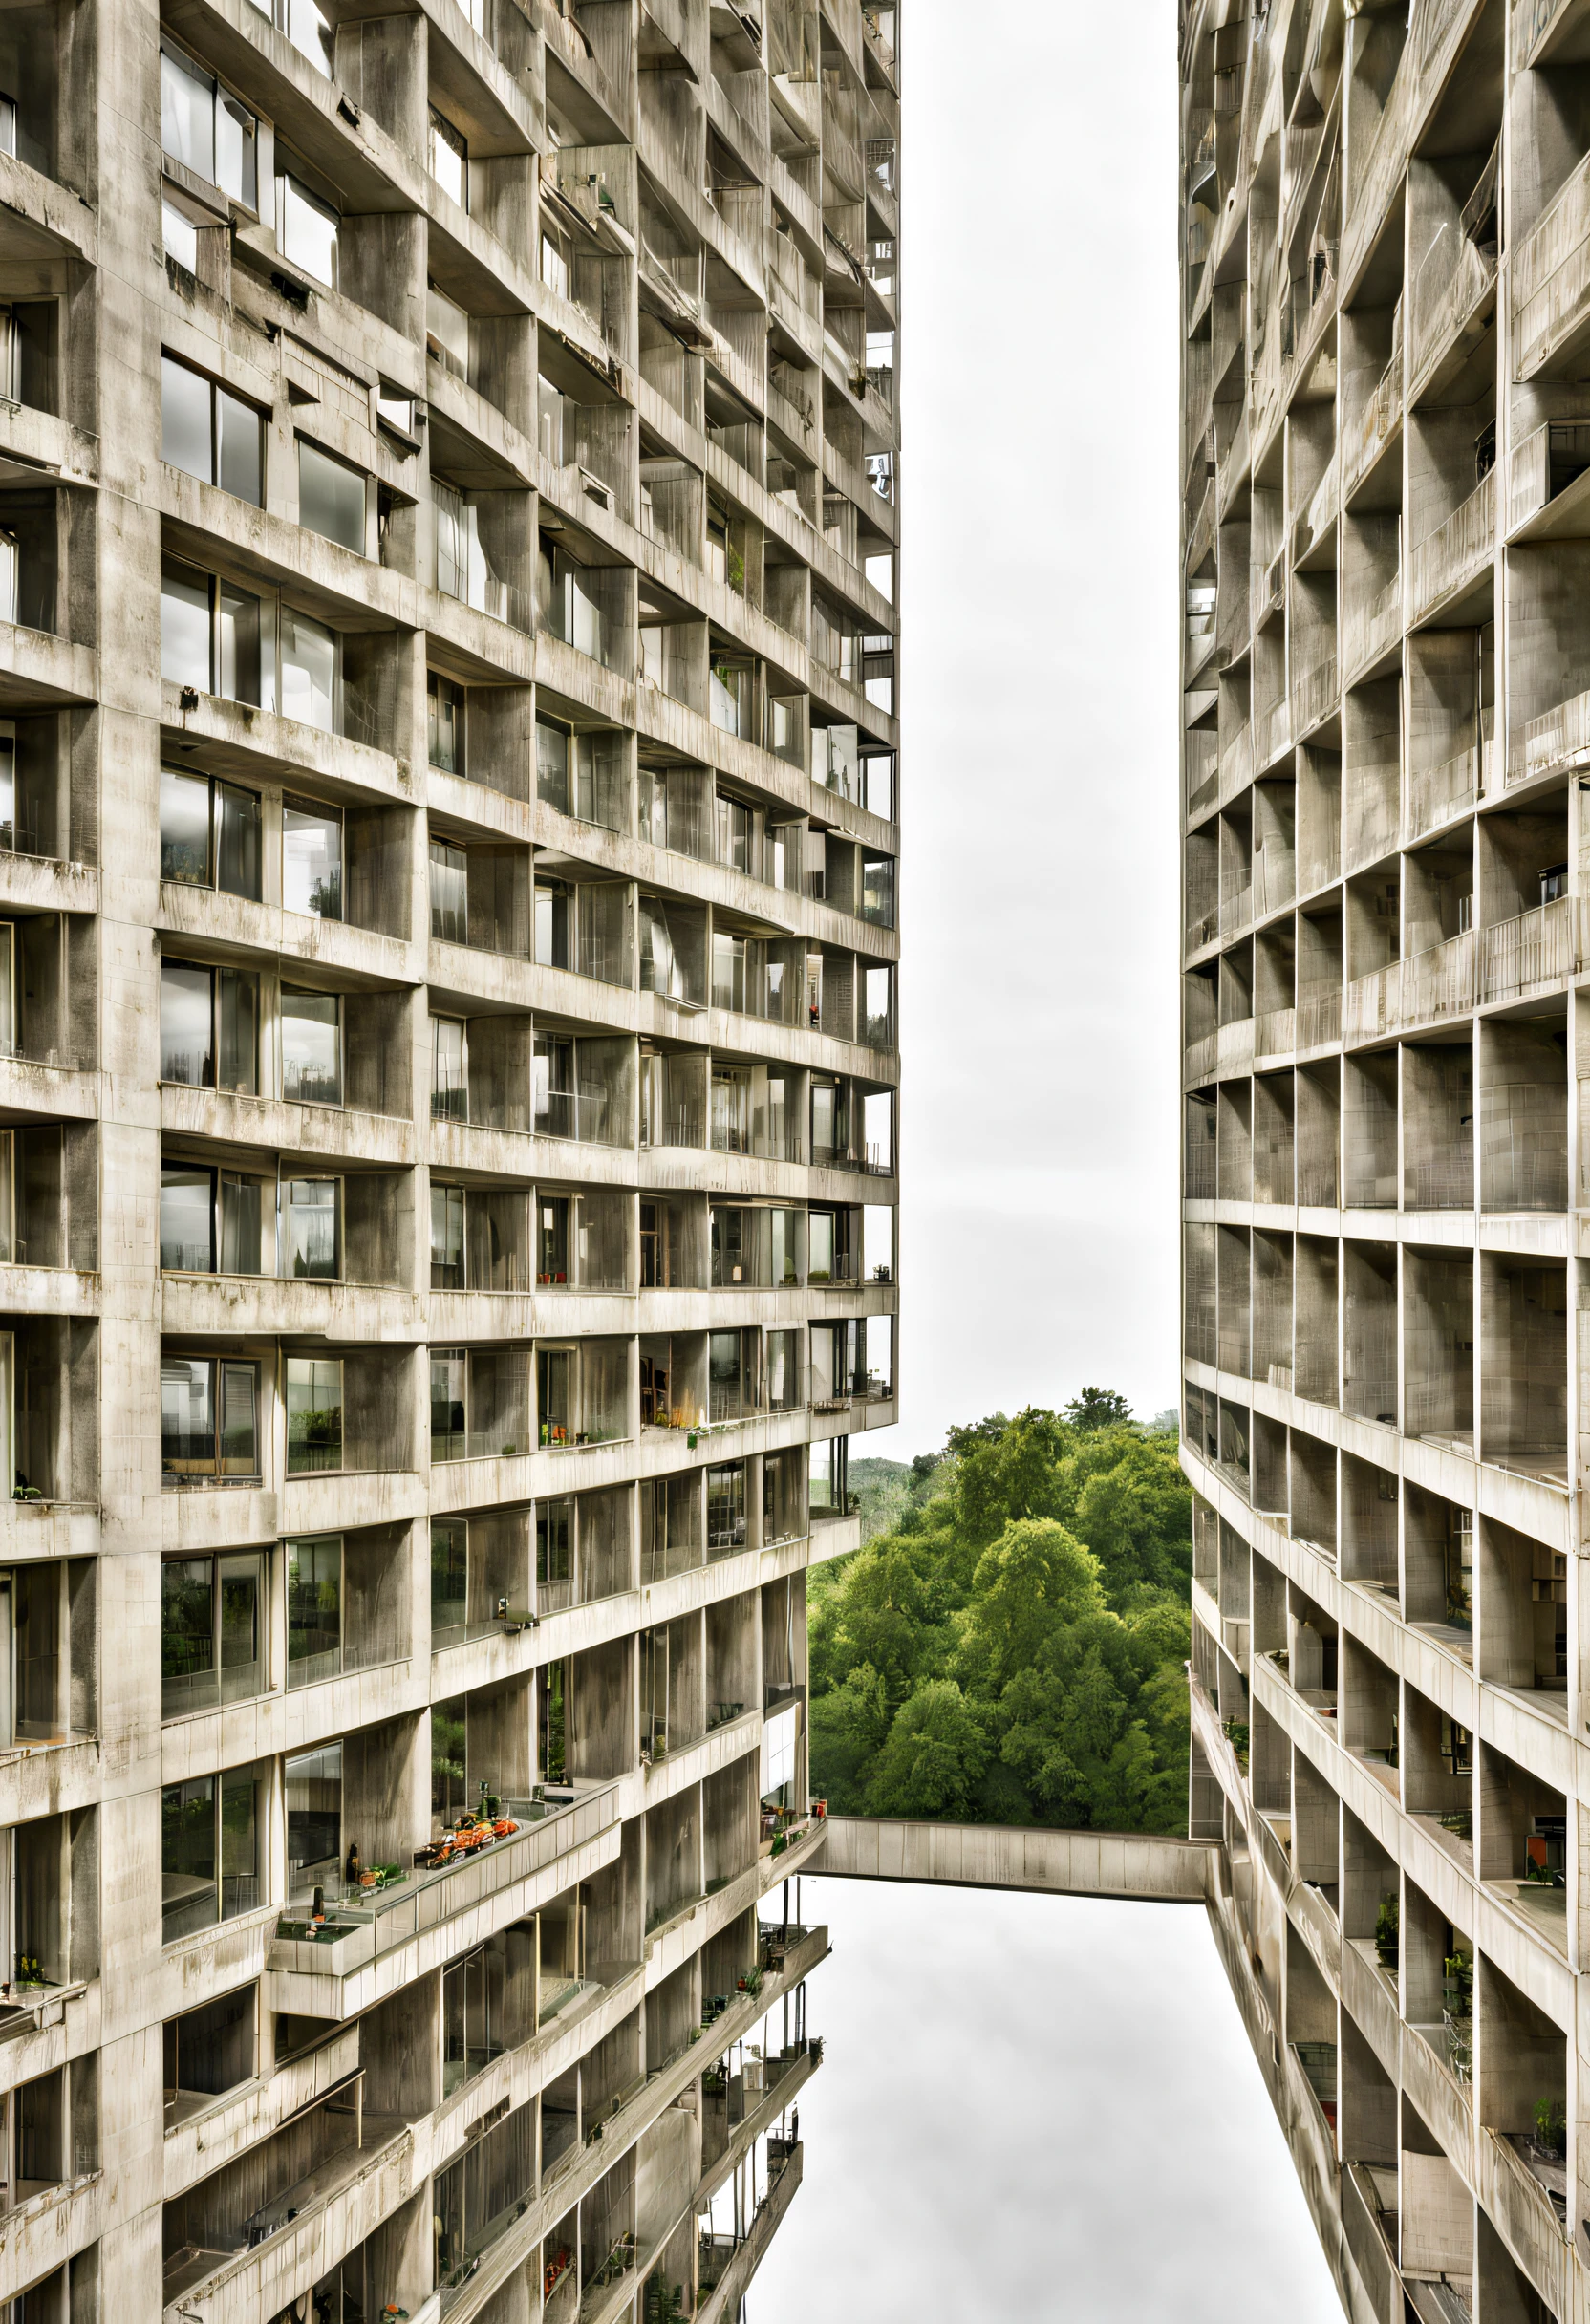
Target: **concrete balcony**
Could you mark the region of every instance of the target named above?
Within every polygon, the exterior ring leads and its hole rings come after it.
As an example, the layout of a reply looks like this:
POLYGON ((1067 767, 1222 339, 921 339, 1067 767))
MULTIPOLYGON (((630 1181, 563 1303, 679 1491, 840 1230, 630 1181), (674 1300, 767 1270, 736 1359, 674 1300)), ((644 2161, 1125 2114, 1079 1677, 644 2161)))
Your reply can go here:
POLYGON ((618 1854, 621 1800, 617 1785, 589 1787, 571 1805, 550 1812, 483 1854, 436 1873, 414 1872, 391 1893, 363 1907, 341 1906, 316 1936, 302 1918, 285 1914, 269 1946, 266 1964, 271 2005, 277 2010, 343 2023, 387 1994, 586 1878, 618 1854))
POLYGON ((1497 280, 1497 259, 1494 246, 1484 249, 1459 228, 1445 227, 1427 253, 1413 280, 1408 352, 1409 396, 1415 401, 1437 393, 1460 372, 1483 341, 1493 313, 1497 280))
POLYGON ((255 2324, 290 2304, 304 2285, 314 2281, 361 2242, 414 2191, 417 2176, 412 2130, 389 2118, 367 2118, 363 2125, 364 2144, 347 2146, 282 2195, 271 2208, 294 2211, 251 2248, 227 2253, 201 2249, 176 2253, 167 2262, 162 2286, 164 2324, 190 2324, 194 2302, 202 2302, 205 2324, 255 2324))
POLYGON ((98 2171, 65 2181, 39 2193, 0 2215, 0 2298, 9 2303, 69 2256, 86 2249, 101 2232, 105 2206, 103 2175, 98 2171))
POLYGON ((723 2238, 703 2239, 700 2260, 702 2293, 697 2312, 697 2324, 725 2324, 739 2314, 741 2303, 801 2184, 804 2149, 798 2142, 769 2184, 742 2242, 723 2247, 723 2238))
POLYGON ((340 920, 317 917, 181 882, 162 881, 157 925, 170 933, 279 956, 285 962, 332 970, 363 983, 391 985, 417 984, 425 979, 427 964, 423 949, 394 936, 340 920))
POLYGON ((387 805, 396 800, 419 805, 424 798, 425 771, 369 743, 216 696, 201 694, 195 706, 183 708, 180 688, 169 682, 161 683, 161 740, 167 747, 199 742, 205 751, 204 765, 218 773, 246 780, 267 774, 285 780, 305 773, 348 785, 387 805))
POLYGON ((1583 898, 1564 897, 1490 928, 1470 931, 1346 985, 1343 1006, 1343 1038, 1350 1043, 1371 1040, 1419 1024, 1437 1022, 1562 983, 1581 968, 1586 955, 1583 898))
POLYGON ((258 2141, 301 2110, 342 2083, 358 2066, 360 2034, 357 2026, 350 2026, 301 2056, 212 2100, 183 2094, 167 2103, 167 2120, 163 2149, 163 2196, 169 2201, 258 2141))
POLYGON ((1293 680, 1289 700, 1291 737, 1300 740, 1337 712, 1341 688, 1338 659, 1333 654, 1314 664, 1293 680))
POLYGON ((1480 585, 1489 588, 1497 540, 1496 471, 1493 469, 1444 524, 1412 550, 1408 613, 1414 622, 1429 620, 1436 612, 1451 617, 1465 609, 1464 599, 1480 585))
POLYGON ((305 1335, 365 1343, 415 1343, 438 1336, 424 1297, 398 1288, 275 1277, 166 1274, 161 1279, 161 1325, 164 1332, 202 1335, 305 1335))
POLYGON ((1348 501, 1366 476, 1375 468, 1401 430, 1403 408, 1403 353, 1398 344, 1357 424, 1345 433, 1342 453, 1343 499, 1348 501))
POLYGON ((1586 691, 1526 723, 1521 745, 1514 748, 1509 757, 1506 778, 1508 785, 1590 765, 1590 693, 1586 691))
POLYGON ((1590 332, 1590 158, 1586 156, 1511 260, 1515 361, 1519 378, 1527 380, 1549 367, 1557 367, 1577 353, 1590 332))
MULTIPOLYGON (((333 1161, 340 1157, 410 1168, 418 1158, 417 1125, 409 1118, 366 1113, 356 1108, 323 1107, 175 1084, 161 1085, 161 1127, 166 1133, 215 1139, 228 1144, 276 1150, 284 1153, 333 1161)), ((0 1061, 0 1104, 6 1103, 4 1061, 0 1061)), ((77 1111, 76 1108, 54 1106, 49 1111, 77 1111)), ((32 1067, 33 1073, 54 1069, 32 1067)))
POLYGON ((1343 618, 1342 664, 1348 685, 1389 655, 1400 641, 1403 625, 1403 577, 1401 571, 1365 605, 1351 607, 1343 618))

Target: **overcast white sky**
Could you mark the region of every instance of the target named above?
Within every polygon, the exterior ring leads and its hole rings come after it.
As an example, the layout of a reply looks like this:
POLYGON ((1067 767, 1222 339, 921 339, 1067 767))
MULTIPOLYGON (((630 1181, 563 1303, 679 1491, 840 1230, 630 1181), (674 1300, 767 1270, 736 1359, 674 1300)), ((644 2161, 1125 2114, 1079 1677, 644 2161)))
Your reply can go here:
POLYGON ((1341 2308, 1200 1909, 815 1879, 803 1883, 804 1919, 829 1924, 835 1954, 808 1985, 809 2026, 826 2036, 825 2062, 799 2099, 806 2181, 750 2291, 749 2324, 1342 2324, 1341 2308))
MULTIPOLYGON (((1145 1416, 1176 1402, 1176 559, 1175 11, 1172 0, 904 0, 903 426, 904 1021, 901 1427, 855 1449, 902 1457, 939 1446, 950 1423, 1069 1398, 1087 1380, 1122 1389, 1145 1416)), ((808 1917, 831 1922, 837 1955, 810 1984, 811 2026, 830 2037, 827 2059, 801 2107, 807 2182, 752 2292, 752 2324, 1337 2324, 1338 2302, 1200 1911, 821 1880, 806 1883, 808 1917)))
POLYGON ((902 289, 903 1154, 901 1425, 863 1448, 898 1458, 939 1446, 950 1423, 1066 1399, 1086 1380, 1120 1388, 1146 1416, 1175 1402, 1175 797, 1176 631, 1175 11, 1171 0, 1012 0, 994 11, 953 0, 903 0, 902 289))

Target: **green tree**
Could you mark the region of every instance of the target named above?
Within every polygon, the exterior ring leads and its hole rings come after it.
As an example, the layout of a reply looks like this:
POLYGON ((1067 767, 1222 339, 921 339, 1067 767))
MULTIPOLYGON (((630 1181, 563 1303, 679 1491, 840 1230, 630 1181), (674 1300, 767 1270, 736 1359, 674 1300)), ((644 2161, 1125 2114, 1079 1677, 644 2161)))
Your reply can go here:
POLYGON ((952 1678, 926 1680, 895 1714, 868 1791, 868 1812, 877 1815, 966 1819, 976 1786, 989 1757, 988 1745, 974 1708, 952 1678))
POLYGON ((1128 1401, 1119 1393, 1085 1385, 1081 1392, 1064 1409, 1064 1419, 1074 1429, 1085 1431, 1131 1422, 1131 1414, 1128 1401))

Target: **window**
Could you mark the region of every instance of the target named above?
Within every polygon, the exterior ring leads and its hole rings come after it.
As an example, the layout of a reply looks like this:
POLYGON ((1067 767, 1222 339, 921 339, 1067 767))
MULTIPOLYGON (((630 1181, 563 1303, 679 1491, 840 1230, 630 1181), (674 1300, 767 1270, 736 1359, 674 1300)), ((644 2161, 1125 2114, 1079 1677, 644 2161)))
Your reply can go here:
POLYGON ((316 1887, 334 1886, 340 1880, 343 1860, 342 1840, 343 1766, 341 1742, 333 1742, 287 1759, 283 1766, 287 1818, 288 1891, 290 1900, 306 1901, 316 1887))
POLYGON ((745 1545, 745 1472, 742 1462, 709 1468, 706 1473, 707 1503, 707 1535, 709 1553, 724 1554, 745 1545))
POLYGON ((286 1543, 288 1665, 287 1685, 290 1689, 336 1675, 341 1668, 341 1630, 343 1597, 343 1542, 339 1534, 311 1539, 289 1539, 286 1543))
POLYGON ((536 1503, 536 1559, 537 1608, 543 1614, 564 1609, 574 1603, 573 1527, 575 1504, 569 1498, 536 1503))
POLYGON ((887 1048, 892 1046, 892 972, 889 966, 866 966, 862 978, 862 1022, 858 1029, 860 1039, 870 1045, 887 1048))
POLYGON ((331 920, 342 919, 343 818, 340 812, 302 799, 290 798, 284 801, 283 832, 283 909, 331 920))
POLYGON ((562 242, 544 232, 541 238, 540 256, 540 271, 542 282, 558 296, 567 300, 569 295, 569 263, 562 242))
POLYGON ((431 1526, 431 1637, 433 1648, 459 1641, 467 1628, 468 1595, 467 1519, 433 1519, 431 1526))
POLYGON ((254 116, 195 61, 162 38, 161 61, 161 150, 191 172, 250 208, 257 208, 257 123, 254 116))
POLYGON ((258 1695, 267 1686, 264 1640, 266 1560, 263 1553, 166 1560, 161 1566, 161 1717, 169 1718, 258 1695))
POLYGON ((537 796, 559 811, 608 829, 623 828, 627 743, 624 737, 614 732, 571 733, 547 720, 538 718, 536 725, 537 796))
POLYGON ((799 1409, 802 1399, 799 1330, 784 1329, 768 1332, 766 1342, 766 1366, 769 1409, 775 1411, 799 1409))
POLYGON ((327 625, 284 606, 281 616, 281 714, 331 734, 338 730, 338 681, 340 675, 340 638, 327 625))
POLYGON ((162 354, 161 367, 162 458, 166 463, 256 506, 262 504, 262 420, 257 411, 213 380, 162 354))
POLYGON ((433 672, 427 678, 428 753, 430 764, 443 771, 459 775, 464 774, 464 690, 433 672))
POLYGON ((462 1289, 465 1285, 464 1239, 464 1191, 462 1187, 440 1183, 433 1179, 431 1183, 431 1288, 436 1289, 462 1289))
POLYGON ((337 281, 337 240, 339 222, 337 211, 315 196, 296 176, 284 171, 276 177, 276 232, 278 248, 284 258, 328 288, 335 289, 337 281))
POLYGON ((258 1480, 260 1474, 258 1416, 259 1365, 221 1358, 162 1355, 161 1374, 163 1474, 177 1480, 202 1483, 223 1479, 258 1480))
POLYGON ((733 736, 752 736, 750 709, 754 673, 752 665, 715 655, 710 667, 710 709, 712 725, 733 736))
POLYGON ((209 2100, 252 2078, 256 2071, 257 1984, 251 1984, 165 2022, 163 2029, 163 2082, 167 2131, 188 2115, 202 2110, 209 2100))
POLYGON ((299 1178, 284 1181, 282 1188, 283 1272, 296 1280, 338 1280, 341 1273, 340 1222, 341 1181, 334 1178, 299 1178))
POLYGON ((170 1162, 162 1165, 160 1219, 161 1263, 162 1270, 252 1276, 270 1271, 272 1262, 269 1184, 256 1177, 197 1165, 170 1162))
POLYGON ((168 682, 267 708, 274 708, 274 602, 169 557, 161 562, 161 677, 168 682))
POLYGON ((340 1358, 289 1357, 286 1362, 287 1471, 290 1475, 339 1471, 343 1466, 343 1364, 340 1358))
POLYGON ((443 840, 433 838, 428 842, 431 929, 433 938, 456 944, 468 944, 468 897, 467 856, 462 849, 443 840))
POLYGON ((161 197, 162 247, 167 257, 174 260, 191 274, 196 274, 198 264, 198 230, 193 221, 168 197, 161 197))
POLYGON ((575 1350, 566 1348, 541 1348, 537 1350, 537 1405, 540 1443, 544 1446, 563 1445, 575 1441, 575 1350))
POLYGON ((434 1464, 467 1457, 466 1415, 466 1355, 462 1349, 432 1349, 430 1357, 431 1459, 434 1464))
POLYGON ((892 928, 894 922, 894 862, 892 858, 864 853, 862 857, 860 917, 880 925, 892 928))
POLYGON ((259 983, 254 973, 162 958, 161 974, 161 1080, 256 1096, 258 1092, 259 983))
POLYGON ((299 525, 361 556, 366 554, 367 481, 365 475, 304 438, 298 438, 299 525))
POLYGON ((433 106, 429 113, 428 162, 431 175, 442 191, 465 211, 469 206, 467 142, 462 134, 433 106))
POLYGON ((290 1102, 339 1107, 343 1101, 341 996, 307 991, 283 985, 281 999, 282 1095, 290 1102))
POLYGON ((869 1205, 863 1212, 863 1244, 865 1276, 869 1280, 888 1283, 894 1280, 893 1226, 895 1217, 892 1209, 886 1206, 869 1205))
POLYGON ((592 578, 591 572, 544 535, 542 542, 543 583, 547 599, 547 626, 554 636, 596 660, 603 659, 604 623, 603 609, 598 592, 601 585, 592 578))
POLYGON ((261 1901, 258 1769, 248 1767, 164 1788, 161 1797, 162 1943, 168 1944, 204 1927, 255 1909, 261 1901))
POLYGON ((431 1110, 433 1118, 467 1121, 467 1087, 464 1022, 458 1020, 431 1017, 432 1055, 431 1110))
POLYGON ((505 1936, 496 1936, 443 1969, 441 1982, 442 2091, 444 2098, 464 2084, 502 2053, 506 1965, 505 1936))
POLYGON ((533 1037, 532 1074, 532 1126, 536 1133, 555 1137, 573 1137, 577 1134, 574 1077, 574 1044, 570 1039, 537 1032, 533 1037))
POLYGON ((0 395, 33 408, 54 409, 58 370, 58 308, 55 301, 0 302, 0 395))
POLYGON ((469 318, 467 312, 433 281, 428 281, 426 312, 427 351, 460 377, 467 379, 469 369, 469 318))
POLYGON ((251 900, 261 899, 261 808, 258 795, 218 779, 162 767, 161 774, 161 877, 167 880, 215 889, 251 900))
POLYGON ((849 1437, 842 1437, 811 1444, 809 1458, 809 1501, 813 1513, 844 1515, 849 1507, 848 1474, 849 1437))

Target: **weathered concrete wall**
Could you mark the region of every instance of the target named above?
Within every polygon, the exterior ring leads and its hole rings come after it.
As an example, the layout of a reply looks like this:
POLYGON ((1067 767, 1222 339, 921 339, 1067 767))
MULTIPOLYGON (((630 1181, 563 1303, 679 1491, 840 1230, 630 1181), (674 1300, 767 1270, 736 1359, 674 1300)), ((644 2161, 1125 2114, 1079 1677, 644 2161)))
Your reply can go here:
POLYGON ((1151 1835, 1075 1832, 931 1822, 906 1819, 830 1817, 816 1868, 829 1875, 1201 1904, 1211 1895, 1219 1845, 1212 1841, 1151 1835))

